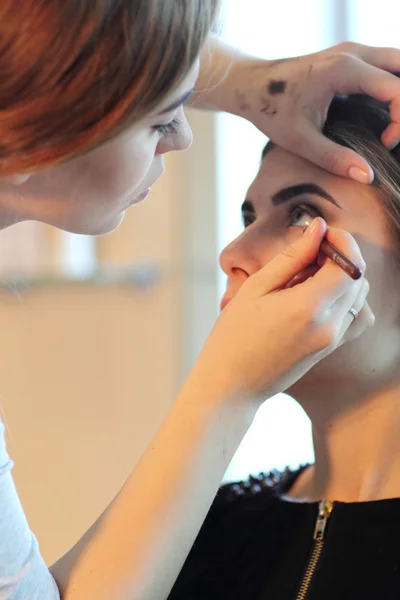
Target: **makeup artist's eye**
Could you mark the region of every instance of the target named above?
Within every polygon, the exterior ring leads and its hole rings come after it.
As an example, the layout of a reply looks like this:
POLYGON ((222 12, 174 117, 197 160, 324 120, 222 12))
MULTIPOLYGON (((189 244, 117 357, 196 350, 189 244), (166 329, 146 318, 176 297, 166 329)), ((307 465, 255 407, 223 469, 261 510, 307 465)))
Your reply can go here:
POLYGON ((179 129, 181 124, 179 120, 174 118, 171 122, 166 124, 153 126, 152 129, 157 132, 161 135, 165 136, 170 135, 174 135, 178 133, 179 133, 179 129))
POLYGON ((305 226, 309 225, 314 218, 321 216, 320 212, 316 210, 316 208, 310 205, 307 204, 303 205, 297 205, 293 207, 289 210, 289 221, 291 226, 295 226, 304 228, 305 226))

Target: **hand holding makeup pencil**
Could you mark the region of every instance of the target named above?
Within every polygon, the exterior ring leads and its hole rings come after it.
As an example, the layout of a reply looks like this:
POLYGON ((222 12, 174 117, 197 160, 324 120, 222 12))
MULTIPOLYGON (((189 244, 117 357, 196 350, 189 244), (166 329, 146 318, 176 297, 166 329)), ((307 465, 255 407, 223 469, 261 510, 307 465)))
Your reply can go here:
POLYGON ((345 342, 356 338, 373 325, 374 316, 366 300, 369 290, 369 285, 363 274, 357 279, 351 278, 344 268, 331 259, 322 259, 322 265, 315 268, 324 238, 364 274, 365 266, 358 245, 348 232, 327 228, 324 219, 316 218, 304 233, 302 237, 278 255, 262 269, 247 279, 222 312, 188 380, 207 382, 213 395, 221 398, 263 401, 273 395, 287 389, 323 358, 345 342), (314 265, 312 273, 295 285, 296 276, 307 271, 310 265, 314 265), (359 317, 354 319, 354 310, 359 317))

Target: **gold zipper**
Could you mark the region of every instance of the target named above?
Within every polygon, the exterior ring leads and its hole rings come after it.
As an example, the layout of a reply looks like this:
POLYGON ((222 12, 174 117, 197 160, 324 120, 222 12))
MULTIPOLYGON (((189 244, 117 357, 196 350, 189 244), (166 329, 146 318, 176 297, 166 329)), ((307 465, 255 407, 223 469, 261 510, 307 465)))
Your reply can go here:
POLYGON ((319 508, 314 531, 313 540, 314 540, 312 552, 306 569, 297 595, 295 600, 305 600, 309 587, 317 566, 324 544, 324 536, 327 522, 333 510, 334 503, 330 501, 324 500, 319 503, 319 508))

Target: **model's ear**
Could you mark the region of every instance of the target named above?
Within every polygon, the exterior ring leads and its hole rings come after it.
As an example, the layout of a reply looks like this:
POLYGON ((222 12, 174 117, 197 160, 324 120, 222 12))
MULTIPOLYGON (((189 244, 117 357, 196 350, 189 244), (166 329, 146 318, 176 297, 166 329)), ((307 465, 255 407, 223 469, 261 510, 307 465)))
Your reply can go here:
POLYGON ((17 186, 21 185, 27 182, 31 176, 31 174, 16 174, 8 176, 7 176, 2 180, 5 182, 10 183, 17 186))

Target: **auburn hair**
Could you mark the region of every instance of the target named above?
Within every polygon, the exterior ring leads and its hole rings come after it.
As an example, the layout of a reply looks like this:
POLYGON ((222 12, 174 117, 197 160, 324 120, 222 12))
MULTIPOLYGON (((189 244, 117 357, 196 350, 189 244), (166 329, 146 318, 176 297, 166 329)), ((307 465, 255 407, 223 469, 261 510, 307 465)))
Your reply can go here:
POLYGON ((0 176, 26 172, 34 172, 87 152, 107 141, 154 109, 162 100, 188 73, 196 60, 217 16, 219 0, 0 0, 0 176))

